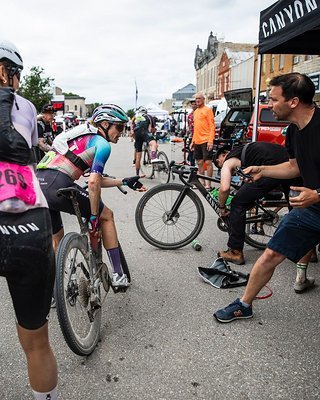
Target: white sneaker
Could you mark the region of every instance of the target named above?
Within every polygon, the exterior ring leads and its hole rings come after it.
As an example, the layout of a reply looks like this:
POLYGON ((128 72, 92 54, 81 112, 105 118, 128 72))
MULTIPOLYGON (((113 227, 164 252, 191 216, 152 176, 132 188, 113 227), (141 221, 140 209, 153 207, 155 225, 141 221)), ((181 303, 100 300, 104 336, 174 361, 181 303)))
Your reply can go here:
POLYGON ((164 163, 164 161, 157 158, 155 158, 151 160, 151 163, 164 163))
POLYGON ((126 274, 121 275, 121 276, 117 273, 113 273, 112 276, 112 281, 111 283, 112 287, 128 287, 129 285, 128 279, 126 274))

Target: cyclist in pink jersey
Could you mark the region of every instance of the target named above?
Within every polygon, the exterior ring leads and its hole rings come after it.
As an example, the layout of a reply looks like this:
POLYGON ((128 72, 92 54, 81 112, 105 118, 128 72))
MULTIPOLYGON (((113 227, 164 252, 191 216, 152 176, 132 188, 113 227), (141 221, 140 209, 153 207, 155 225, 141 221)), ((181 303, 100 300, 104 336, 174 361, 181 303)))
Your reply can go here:
POLYGON ((54 255, 52 244, 52 231, 49 210, 33 170, 31 159, 31 146, 37 144, 36 111, 32 103, 14 93, 19 88, 20 73, 24 66, 19 52, 12 43, 0 41, 0 203, 0 275, 6 277, 16 316, 18 336, 27 359, 30 384, 36 400, 57 400, 57 368, 56 361, 50 346, 48 336, 48 319, 55 274, 54 255))

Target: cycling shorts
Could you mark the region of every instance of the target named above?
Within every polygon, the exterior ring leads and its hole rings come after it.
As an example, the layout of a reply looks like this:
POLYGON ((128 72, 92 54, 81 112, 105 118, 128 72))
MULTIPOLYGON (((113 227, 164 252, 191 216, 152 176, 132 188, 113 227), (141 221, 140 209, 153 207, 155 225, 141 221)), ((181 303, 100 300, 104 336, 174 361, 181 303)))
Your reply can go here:
MULTIPOLYGON (((91 209, 88 192, 80 186, 75 183, 71 178, 62 172, 55 170, 46 169, 46 170, 37 170, 37 177, 40 183, 40 186, 47 200, 51 217, 53 235, 55 234, 63 228, 62 218, 60 212, 64 212, 75 215, 75 212, 71 200, 63 196, 57 196, 57 190, 61 188, 74 187, 78 188, 80 192, 78 198, 79 206, 82 217, 89 219, 91 215, 91 209)), ((99 216, 105 206, 102 201, 100 201, 99 208, 99 216)))
POLYGON ((135 150, 138 152, 142 152, 143 142, 148 143, 153 140, 156 140, 156 138, 151 134, 147 132, 135 132, 135 144, 134 142, 135 150))
POLYGON ((316 246, 320 241, 320 209, 319 205, 313 205, 307 208, 294 208, 288 213, 280 223, 275 233, 269 242, 267 247, 283 255, 290 260, 296 263, 310 250, 316 246))
POLYGON ((36 208, 20 214, 0 212, 0 275, 6 278, 12 299, 17 321, 20 326, 29 330, 34 330, 43 326, 48 321, 54 283, 55 271, 55 263, 54 252, 52 246, 52 234, 50 217, 48 208, 36 208))

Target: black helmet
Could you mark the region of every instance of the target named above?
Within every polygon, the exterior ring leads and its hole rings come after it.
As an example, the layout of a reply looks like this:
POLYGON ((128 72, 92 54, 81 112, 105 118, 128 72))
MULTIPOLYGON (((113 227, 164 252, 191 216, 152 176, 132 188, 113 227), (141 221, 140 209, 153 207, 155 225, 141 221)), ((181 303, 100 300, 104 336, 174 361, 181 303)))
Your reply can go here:
POLYGON ((41 110, 41 113, 54 113, 55 111, 54 107, 50 104, 47 104, 43 106, 41 110))
POLYGON ((221 147, 214 153, 213 158, 212 160, 215 166, 219 169, 222 168, 218 165, 217 160, 220 155, 230 151, 231 150, 231 146, 230 145, 226 145, 221 147))

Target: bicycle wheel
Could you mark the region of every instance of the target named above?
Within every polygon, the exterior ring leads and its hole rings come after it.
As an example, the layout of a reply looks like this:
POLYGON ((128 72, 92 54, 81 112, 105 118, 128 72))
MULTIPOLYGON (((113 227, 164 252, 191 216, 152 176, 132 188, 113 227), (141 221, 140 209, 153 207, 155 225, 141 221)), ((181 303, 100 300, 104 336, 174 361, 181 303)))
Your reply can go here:
POLYGON ((90 268, 89 270, 90 261, 87 246, 84 239, 77 233, 71 232, 64 236, 59 245, 56 258, 56 276, 55 295, 58 319, 63 334, 67 344, 74 353, 83 356, 91 354, 95 348, 99 339, 101 322, 101 308, 97 308, 92 315, 92 299, 90 287, 91 283, 90 268), (92 316, 91 321, 89 317, 90 312, 92 316))
POLYGON ((157 153, 157 157, 161 163, 156 163, 154 166, 154 172, 155 178, 159 179, 160 182, 164 184, 168 183, 170 179, 170 172, 169 161, 166 154, 164 152, 160 151, 157 153))
POLYGON ((170 218, 170 212, 176 200, 184 188, 183 185, 172 183, 159 185, 147 191, 140 200, 137 206, 135 214, 135 221, 139 232, 144 239, 153 246, 163 249, 177 249, 186 245, 198 236, 204 224, 204 208, 200 199, 192 190, 186 192, 181 204, 176 214, 170 218))
POLYGON ((150 155, 147 149, 144 149, 142 153, 140 165, 140 167, 142 174, 144 174, 146 178, 150 179, 152 178, 154 173, 150 155))
POLYGON ((279 224, 281 220, 288 212, 287 206, 278 207, 264 208, 262 209, 255 205, 253 208, 247 211, 246 216, 247 221, 246 224, 246 229, 245 242, 249 245, 255 248, 263 250, 266 248, 267 244, 273 235, 279 224), (250 219, 256 220, 257 222, 250 223, 250 219))

